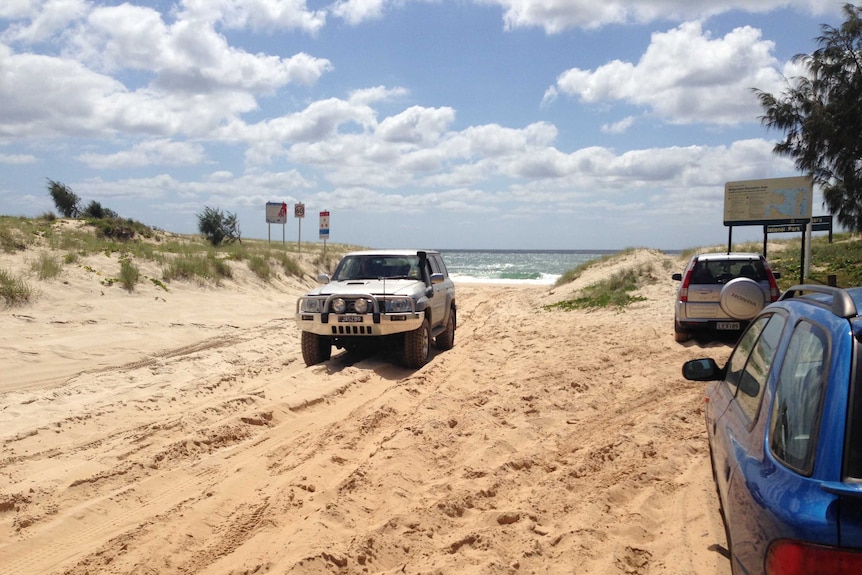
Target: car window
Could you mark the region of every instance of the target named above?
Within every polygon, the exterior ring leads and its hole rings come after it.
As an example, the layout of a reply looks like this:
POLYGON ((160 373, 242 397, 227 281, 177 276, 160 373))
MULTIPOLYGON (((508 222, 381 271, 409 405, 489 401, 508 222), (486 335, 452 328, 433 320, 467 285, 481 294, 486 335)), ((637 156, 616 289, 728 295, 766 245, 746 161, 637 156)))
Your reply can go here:
POLYGON ((442 273, 442 270, 440 268, 439 257, 433 254, 429 254, 428 259, 433 273, 442 273))
POLYGON ((725 378, 725 383, 728 387, 731 395, 735 396, 737 393, 737 389, 746 364, 761 333, 769 320, 771 316, 765 315, 754 320, 740 338, 735 349, 727 363, 727 374, 725 378))
POLYGON ((751 423, 756 419, 767 380, 785 323, 785 317, 779 314, 774 314, 770 318, 757 341, 740 377, 736 401, 751 423))
POLYGON ((334 281, 384 278, 409 277, 419 279, 418 268, 419 260, 417 256, 352 256, 342 259, 333 277, 334 281))
POLYGON ((735 398, 736 402, 746 419, 746 423, 749 427, 756 420, 767 379, 785 323, 785 317, 779 314, 763 315, 755 320, 739 341, 728 363, 728 369, 725 381, 735 398))
POLYGON ((807 321, 802 321, 794 328, 779 376, 772 412, 770 428, 770 446, 775 456, 790 467, 804 474, 809 474, 813 468, 813 459, 819 425, 823 393, 825 386, 824 369, 828 355, 828 336, 822 329, 807 321))
POLYGON ((854 355, 856 359, 849 400, 850 408, 848 415, 846 446, 846 474, 848 478, 862 479, 862 431, 862 383, 862 347, 856 338, 853 338, 854 355))
POLYGON ((692 272, 691 283, 696 284, 722 284, 738 277, 746 277, 759 282, 768 280, 762 260, 756 259, 744 259, 740 260, 724 259, 715 260, 701 260, 696 263, 692 272))
POLYGON ((445 274, 443 276, 448 276, 448 272, 442 257, 436 254, 431 256, 432 262, 432 267, 436 272, 445 274))

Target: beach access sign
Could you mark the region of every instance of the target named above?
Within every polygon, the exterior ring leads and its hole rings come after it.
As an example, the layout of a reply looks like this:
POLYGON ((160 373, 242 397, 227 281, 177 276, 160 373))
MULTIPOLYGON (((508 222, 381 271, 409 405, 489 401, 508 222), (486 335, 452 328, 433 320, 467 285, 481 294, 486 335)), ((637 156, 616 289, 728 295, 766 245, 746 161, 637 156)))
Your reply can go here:
POLYGON ((287 204, 282 202, 267 202, 266 207, 266 222, 270 224, 285 224, 287 219, 287 204))
POLYGON ((730 226, 789 224, 801 224, 808 223, 812 217, 813 181, 809 176, 729 182, 725 184, 724 212, 724 226, 730 226))
POLYGON ((319 235, 319 239, 324 240, 329 240, 330 218, 330 211, 320 211, 319 235))

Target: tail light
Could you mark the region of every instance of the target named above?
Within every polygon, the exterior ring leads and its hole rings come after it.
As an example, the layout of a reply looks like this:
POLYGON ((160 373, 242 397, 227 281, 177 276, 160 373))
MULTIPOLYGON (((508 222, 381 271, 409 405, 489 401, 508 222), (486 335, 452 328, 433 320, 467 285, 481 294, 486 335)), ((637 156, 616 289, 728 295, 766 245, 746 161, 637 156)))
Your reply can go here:
POLYGON ((790 540, 778 540, 770 545, 766 559, 766 575, 812 575, 826 573, 833 575, 856 575, 862 572, 862 551, 852 550, 816 545, 790 540))
POLYGON ((687 302, 688 298, 688 290, 690 283, 693 270, 693 266, 687 270, 680 288, 679 295, 680 301, 687 302))
POLYGON ((768 278, 770 289, 770 298, 772 302, 778 301, 780 295, 778 287, 771 269, 764 261, 764 267, 768 278))

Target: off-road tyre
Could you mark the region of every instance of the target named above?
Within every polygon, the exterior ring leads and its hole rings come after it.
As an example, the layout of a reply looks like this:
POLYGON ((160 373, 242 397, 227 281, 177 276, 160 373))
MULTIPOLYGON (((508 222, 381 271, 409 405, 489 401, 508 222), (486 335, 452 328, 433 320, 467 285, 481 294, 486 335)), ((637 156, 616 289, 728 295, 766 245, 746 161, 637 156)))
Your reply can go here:
POLYGON ((453 307, 449 313, 445 330, 437 335, 435 339, 435 347, 440 350, 450 350, 454 345, 456 325, 456 311, 453 307))
POLYGON ((691 339, 692 335, 691 333, 682 329, 678 324, 674 323, 674 338, 677 343, 683 343, 691 339))
POLYGON ((418 369, 427 363, 430 355, 431 338, 430 325, 426 317, 420 327, 412 331, 405 334, 404 338, 403 361, 407 368, 418 369))
POLYGON ((331 356, 332 346, 330 339, 326 336, 322 336, 309 332, 303 331, 301 335, 301 344, 302 356, 306 366, 314 365, 329 360, 331 356))

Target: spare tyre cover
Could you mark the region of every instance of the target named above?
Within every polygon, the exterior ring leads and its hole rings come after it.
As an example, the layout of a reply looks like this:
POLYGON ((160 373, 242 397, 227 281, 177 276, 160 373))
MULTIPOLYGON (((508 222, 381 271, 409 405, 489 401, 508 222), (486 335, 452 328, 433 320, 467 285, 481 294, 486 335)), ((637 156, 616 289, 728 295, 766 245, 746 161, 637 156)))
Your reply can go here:
POLYGON ((765 298, 760 285, 752 279, 740 277, 729 281, 722 289, 720 295, 720 305, 726 314, 735 319, 752 319, 764 306, 765 298))

